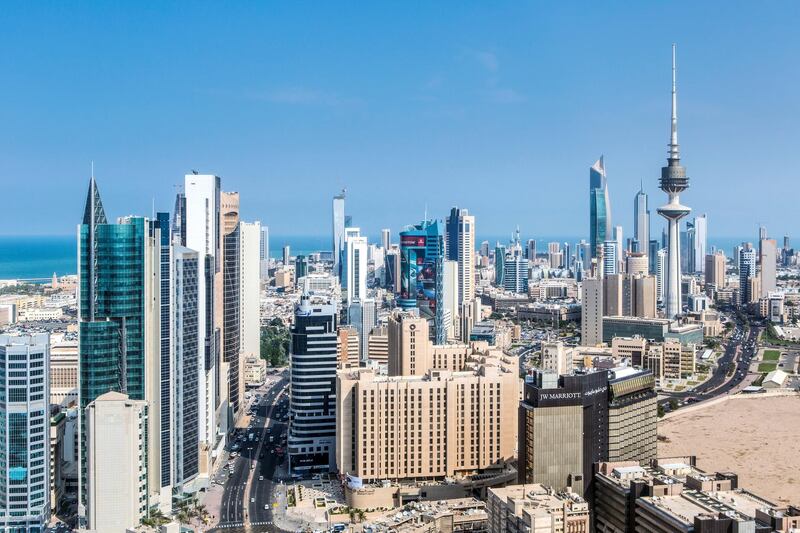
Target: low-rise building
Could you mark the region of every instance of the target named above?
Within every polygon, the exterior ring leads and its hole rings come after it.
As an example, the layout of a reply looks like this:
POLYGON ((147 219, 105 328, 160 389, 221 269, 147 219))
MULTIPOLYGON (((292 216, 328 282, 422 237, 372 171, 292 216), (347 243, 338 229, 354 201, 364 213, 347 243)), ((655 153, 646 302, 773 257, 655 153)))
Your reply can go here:
POLYGON ((372 360, 380 364, 387 365, 388 363, 388 328, 384 325, 373 328, 368 337, 368 359, 372 360))
POLYGON ((500 488, 489 488, 487 504, 489 526, 488 533, 590 533, 590 513, 588 503, 577 494, 569 492, 557 492, 548 487, 537 484, 513 485, 500 488))
POLYGON ((246 386, 253 387, 259 386, 265 382, 267 365, 266 361, 258 355, 247 355, 244 360, 244 379, 246 386))
POLYGON ((456 533, 460 532, 483 533, 488 533, 488 516, 485 503, 475 498, 457 498, 453 499, 417 502, 411 502, 380 517, 371 519, 370 524, 371 531, 378 533, 456 533))
POLYGON ((730 472, 707 473, 697 468, 694 457, 661 458, 638 462, 600 462, 595 469, 594 519, 596 531, 619 533, 647 532, 666 533, 708 532, 733 533, 745 531, 791 532, 800 527, 800 509, 796 507, 779 505, 738 486, 738 475, 730 472))

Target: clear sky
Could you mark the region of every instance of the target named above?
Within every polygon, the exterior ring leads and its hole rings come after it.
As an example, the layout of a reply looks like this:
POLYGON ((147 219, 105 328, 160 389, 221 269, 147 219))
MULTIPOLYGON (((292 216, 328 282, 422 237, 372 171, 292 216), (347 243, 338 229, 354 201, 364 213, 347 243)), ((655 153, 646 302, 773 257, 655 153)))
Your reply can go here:
POLYGON ((442 218, 452 204, 468 208, 477 215, 478 235, 507 235, 518 223, 524 235, 588 235, 588 167, 604 153, 615 222, 630 236, 634 195, 642 179, 651 199, 654 233, 662 226, 653 209, 665 201, 656 183, 667 154, 671 42, 678 42, 679 141, 692 186, 681 198, 698 213, 709 213, 709 236, 755 236, 757 222, 765 223, 773 236, 800 235, 797 213, 800 97, 800 3, 794 2, 313 2, 4 2, 0 19, 0 179, 3 201, 0 234, 68 234, 81 217, 91 159, 109 216, 150 213, 154 197, 156 209, 172 209, 175 187, 190 169, 222 175, 224 188, 242 193, 242 216, 266 222, 277 235, 329 233, 331 198, 341 187, 348 187, 348 212, 370 235, 420 220, 425 212, 442 218))

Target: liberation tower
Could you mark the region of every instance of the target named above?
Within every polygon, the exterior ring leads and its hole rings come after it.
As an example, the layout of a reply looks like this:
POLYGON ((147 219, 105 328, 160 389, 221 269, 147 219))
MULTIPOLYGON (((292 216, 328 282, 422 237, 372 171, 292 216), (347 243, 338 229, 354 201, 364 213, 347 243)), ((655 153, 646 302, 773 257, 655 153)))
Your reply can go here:
POLYGON ((680 204, 679 194, 689 187, 689 181, 686 175, 685 168, 680 164, 679 147, 677 137, 676 61, 676 44, 672 46, 672 95, 671 118, 671 132, 667 164, 661 171, 660 189, 668 194, 668 204, 657 209, 658 213, 668 221, 668 242, 667 273, 665 289, 665 317, 671 319, 677 317, 681 311, 681 296, 680 243, 679 220, 691 212, 689 207, 680 204))

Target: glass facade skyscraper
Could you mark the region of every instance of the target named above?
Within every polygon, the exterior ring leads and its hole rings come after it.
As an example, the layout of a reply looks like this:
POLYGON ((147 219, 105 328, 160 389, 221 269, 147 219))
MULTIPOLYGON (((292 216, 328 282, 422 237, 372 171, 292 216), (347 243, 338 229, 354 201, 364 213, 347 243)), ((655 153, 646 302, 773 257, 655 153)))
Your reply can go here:
POLYGON ((590 241, 592 258, 596 258, 605 241, 612 238, 611 227, 611 211, 607 185, 606 172, 602 155, 590 168, 590 241))
POLYGON ((50 477, 49 356, 49 337, 46 333, 32 336, 0 335, 0 459, 0 531, 19 533, 43 533, 50 517, 49 486, 50 477))
POLYGON ((401 273, 401 289, 397 304, 403 309, 417 308, 421 317, 426 318, 431 324, 433 339, 436 344, 446 344, 446 329, 444 323, 444 254, 445 250, 443 225, 438 221, 423 221, 422 223, 411 227, 400 233, 401 273))

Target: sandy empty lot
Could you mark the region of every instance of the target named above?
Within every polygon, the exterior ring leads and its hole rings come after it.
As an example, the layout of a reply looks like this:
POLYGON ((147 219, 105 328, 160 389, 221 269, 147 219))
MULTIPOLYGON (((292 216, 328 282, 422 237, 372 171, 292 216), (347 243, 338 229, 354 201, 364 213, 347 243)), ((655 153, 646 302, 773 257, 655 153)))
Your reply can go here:
POLYGON ((698 468, 708 472, 721 471, 732 471, 738 474, 740 486, 778 503, 800 504, 800 395, 768 397, 753 395, 741 396, 685 414, 676 413, 675 417, 659 422, 659 434, 667 437, 669 442, 659 442, 659 456, 696 455, 698 468))

